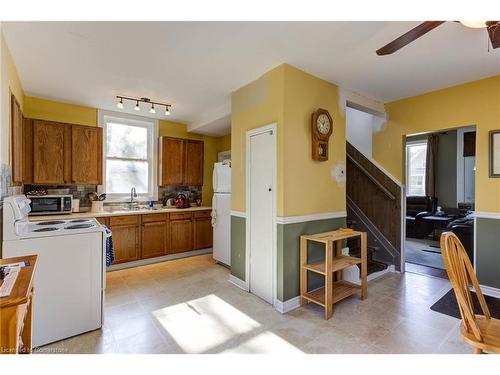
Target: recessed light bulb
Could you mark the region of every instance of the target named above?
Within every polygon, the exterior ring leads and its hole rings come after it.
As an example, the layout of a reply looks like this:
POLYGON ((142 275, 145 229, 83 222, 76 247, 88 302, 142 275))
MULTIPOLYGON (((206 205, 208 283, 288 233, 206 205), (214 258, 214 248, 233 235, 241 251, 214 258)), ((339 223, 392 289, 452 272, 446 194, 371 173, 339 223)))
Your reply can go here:
POLYGON ((154 104, 152 104, 152 106, 149 112, 153 114, 157 112, 156 111, 154 107, 154 104))
POLYGON ((124 108, 123 101, 123 100, 121 97, 120 100, 117 104, 117 108, 122 109, 124 108))
POLYGON ((166 106, 165 115, 168 116, 171 114, 170 110, 168 106, 166 106))
POLYGON ((134 110, 139 111, 140 111, 140 108, 138 100, 136 103, 136 107, 135 105, 134 110))

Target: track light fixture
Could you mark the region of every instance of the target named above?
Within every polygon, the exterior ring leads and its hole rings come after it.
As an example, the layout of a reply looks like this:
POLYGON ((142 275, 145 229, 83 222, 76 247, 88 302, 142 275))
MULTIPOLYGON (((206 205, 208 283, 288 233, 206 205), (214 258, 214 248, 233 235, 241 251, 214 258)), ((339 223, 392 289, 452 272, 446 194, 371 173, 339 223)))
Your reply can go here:
POLYGON ((169 116, 171 113, 171 107, 173 107, 169 104, 158 102, 153 101, 150 99, 145 97, 141 98, 137 98, 122 96, 117 96, 115 97, 119 100, 117 104, 117 108, 122 109, 124 108, 123 100, 133 101, 137 102, 134 108, 134 110, 139 111, 141 110, 139 103, 144 103, 151 104, 151 107, 149 111, 152 115, 156 113, 155 105, 165 106, 165 113, 164 111, 165 116, 169 116))

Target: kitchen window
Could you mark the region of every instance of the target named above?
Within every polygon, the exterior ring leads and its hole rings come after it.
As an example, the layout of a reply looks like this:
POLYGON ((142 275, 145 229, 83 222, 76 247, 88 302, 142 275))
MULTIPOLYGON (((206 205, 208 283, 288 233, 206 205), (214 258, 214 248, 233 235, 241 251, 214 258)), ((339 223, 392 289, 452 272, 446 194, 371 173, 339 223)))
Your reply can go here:
POLYGON ((426 141, 415 142, 407 143, 406 148, 406 160, 407 166, 406 170, 407 196, 425 196, 426 161, 427 145, 426 141))
POLYGON ((139 200, 156 199, 157 195, 156 172, 156 161, 153 155, 156 155, 157 121, 153 120, 120 114, 104 114, 101 118, 104 138, 103 143, 104 147, 103 190, 107 195, 107 200, 124 201, 129 201, 131 188, 135 187, 139 200))

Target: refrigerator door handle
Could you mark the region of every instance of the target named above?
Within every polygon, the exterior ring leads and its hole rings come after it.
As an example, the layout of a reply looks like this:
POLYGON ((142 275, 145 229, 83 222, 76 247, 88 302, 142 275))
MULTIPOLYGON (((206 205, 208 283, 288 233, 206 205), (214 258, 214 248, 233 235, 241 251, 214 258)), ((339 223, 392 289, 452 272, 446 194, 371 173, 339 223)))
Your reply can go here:
POLYGON ((212 201, 211 222, 213 228, 214 227, 216 226, 216 202, 217 200, 215 194, 212 201))
POLYGON ((212 176, 213 190, 216 192, 218 189, 216 185, 217 177, 217 173, 218 167, 217 169, 217 164, 214 165, 214 170, 212 176))

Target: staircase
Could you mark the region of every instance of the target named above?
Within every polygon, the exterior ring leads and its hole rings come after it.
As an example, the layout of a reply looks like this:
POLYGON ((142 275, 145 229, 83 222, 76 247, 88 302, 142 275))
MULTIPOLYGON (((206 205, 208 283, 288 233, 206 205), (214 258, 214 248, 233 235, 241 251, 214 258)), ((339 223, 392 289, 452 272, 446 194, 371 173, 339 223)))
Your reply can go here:
MULTIPOLYGON (((356 230, 367 232, 368 242, 368 274, 384 270, 390 265, 394 265, 396 270, 400 270, 401 248, 401 206, 402 202, 401 198, 403 191, 402 187, 375 164, 361 153, 347 141, 347 166, 346 170, 347 182, 347 218, 348 226, 356 230)), ((359 240, 349 240, 347 245, 351 255, 356 256, 360 251, 359 240)))

